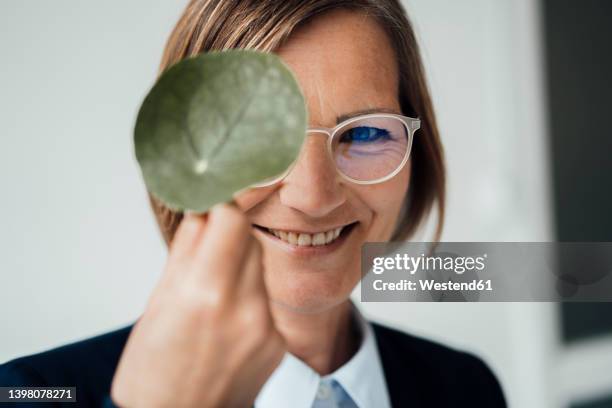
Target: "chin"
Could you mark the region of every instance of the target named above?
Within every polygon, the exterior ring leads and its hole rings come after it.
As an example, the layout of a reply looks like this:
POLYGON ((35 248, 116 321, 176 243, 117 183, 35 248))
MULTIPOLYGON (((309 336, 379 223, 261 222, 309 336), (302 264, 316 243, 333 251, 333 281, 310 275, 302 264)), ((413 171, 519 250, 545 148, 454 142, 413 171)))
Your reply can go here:
POLYGON ((349 280, 346 275, 339 277, 327 272, 287 272, 289 273, 273 274, 266 274, 266 288, 271 301, 274 305, 300 313, 319 313, 333 308, 349 299, 351 294, 359 279, 359 276, 349 280))

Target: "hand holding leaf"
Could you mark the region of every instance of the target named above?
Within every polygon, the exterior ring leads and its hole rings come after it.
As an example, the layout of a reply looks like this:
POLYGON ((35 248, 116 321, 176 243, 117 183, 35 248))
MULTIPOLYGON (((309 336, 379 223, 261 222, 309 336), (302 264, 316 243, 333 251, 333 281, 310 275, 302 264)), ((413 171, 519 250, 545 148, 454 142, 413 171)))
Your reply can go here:
POLYGON ((186 214, 174 236, 163 275, 150 298, 145 311, 130 334, 113 379, 111 395, 118 406, 244 407, 252 404, 257 394, 285 353, 285 341, 274 324, 264 283, 261 245, 251 232, 252 227, 244 212, 235 205, 225 204, 238 192, 253 184, 283 173, 296 158, 306 133, 306 112, 303 97, 291 73, 276 56, 248 51, 230 51, 206 54, 182 61, 165 72, 146 98, 139 113, 135 133, 136 154, 148 189, 171 209, 209 213, 204 215, 186 214))

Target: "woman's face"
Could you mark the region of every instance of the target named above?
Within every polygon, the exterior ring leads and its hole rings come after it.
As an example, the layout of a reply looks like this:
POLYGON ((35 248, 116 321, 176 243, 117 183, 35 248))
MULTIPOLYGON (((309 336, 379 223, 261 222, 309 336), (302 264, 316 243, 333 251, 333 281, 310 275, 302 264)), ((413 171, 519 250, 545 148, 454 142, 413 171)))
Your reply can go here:
MULTIPOLYGON (((368 241, 388 241, 393 233, 409 183, 409 162, 397 175, 382 183, 371 185, 358 185, 344 179, 336 172, 334 163, 327 154, 327 135, 316 133, 307 137, 295 166, 285 179, 272 186, 249 190, 235 200, 258 228, 254 228, 255 236, 263 245, 266 288, 273 303, 303 312, 316 312, 328 309, 347 299, 360 278, 361 245, 368 241), (355 223, 352 228, 346 228, 334 242, 321 246, 302 246, 290 244, 263 230, 268 229, 312 233, 322 232, 355 223)), ((310 126, 334 127, 337 123, 337 118, 366 110, 379 110, 401 112, 398 97, 398 70, 394 51, 384 30, 369 16, 346 10, 335 10, 316 17, 296 31, 277 53, 296 75, 306 98, 310 126)))

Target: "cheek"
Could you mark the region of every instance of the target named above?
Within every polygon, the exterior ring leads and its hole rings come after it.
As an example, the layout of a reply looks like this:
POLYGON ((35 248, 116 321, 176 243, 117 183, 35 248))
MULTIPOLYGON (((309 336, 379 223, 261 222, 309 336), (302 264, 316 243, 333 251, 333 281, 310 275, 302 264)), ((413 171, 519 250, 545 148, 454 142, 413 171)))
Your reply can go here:
POLYGON ((368 230, 367 241, 386 241, 390 239, 398 222, 404 199, 408 191, 410 180, 410 160, 399 173, 391 179, 381 184, 366 187, 361 195, 366 204, 372 212, 373 216, 368 230))

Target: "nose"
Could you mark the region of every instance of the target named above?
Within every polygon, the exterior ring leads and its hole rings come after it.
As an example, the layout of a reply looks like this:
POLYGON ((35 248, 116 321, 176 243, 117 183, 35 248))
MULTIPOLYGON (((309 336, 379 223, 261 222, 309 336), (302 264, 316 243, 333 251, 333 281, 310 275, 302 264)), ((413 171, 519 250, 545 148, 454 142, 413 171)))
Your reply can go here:
POLYGON ((323 217, 342 205, 346 200, 346 194, 343 181, 337 172, 334 164, 327 151, 327 135, 323 133, 312 133, 307 136, 298 158, 290 172, 283 180, 280 192, 280 200, 282 204, 295 209, 311 217, 323 217))

